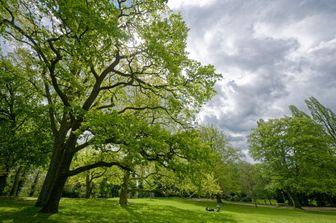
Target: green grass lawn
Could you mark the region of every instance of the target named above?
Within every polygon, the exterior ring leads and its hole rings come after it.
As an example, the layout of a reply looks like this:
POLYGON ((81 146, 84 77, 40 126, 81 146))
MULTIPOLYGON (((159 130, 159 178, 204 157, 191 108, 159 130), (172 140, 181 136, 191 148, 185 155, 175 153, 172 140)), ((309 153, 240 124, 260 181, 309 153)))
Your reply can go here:
POLYGON ((222 204, 222 211, 218 213, 210 212, 205 212, 205 206, 215 207, 215 203, 208 201, 198 201, 179 199, 131 199, 129 207, 125 208, 120 207, 116 199, 62 199, 59 213, 50 215, 39 213, 37 208, 33 207, 34 201, 30 200, 16 200, 0 199, 0 221, 4 223, 14 222, 17 223, 31 223, 78 222, 141 222, 145 223, 156 222, 166 222, 173 223, 190 222, 194 223, 209 222, 248 223, 327 223, 336 223, 336 211, 331 211, 327 212, 298 210, 283 208, 261 207, 256 209, 252 206, 235 204, 222 204))

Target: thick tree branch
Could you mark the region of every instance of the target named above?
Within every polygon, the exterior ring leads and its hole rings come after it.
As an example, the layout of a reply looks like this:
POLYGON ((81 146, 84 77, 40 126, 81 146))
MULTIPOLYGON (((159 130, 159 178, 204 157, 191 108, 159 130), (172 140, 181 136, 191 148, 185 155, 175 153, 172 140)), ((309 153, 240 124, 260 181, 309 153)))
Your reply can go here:
POLYGON ((119 162, 107 162, 101 161, 99 162, 85 166, 80 167, 73 170, 68 171, 66 174, 66 176, 73 176, 88 170, 100 167, 108 167, 117 166, 122 169, 125 170, 131 171, 133 170, 129 167, 124 165, 119 162))
POLYGON ((134 110, 138 111, 145 110, 154 110, 159 109, 164 110, 169 117, 175 122, 178 124, 180 124, 182 126, 186 126, 186 123, 184 123, 178 120, 171 114, 170 113, 167 108, 166 108, 162 106, 150 106, 138 107, 134 107, 128 106, 130 107, 126 107, 119 111, 117 112, 120 114, 126 112, 128 110, 134 110))
POLYGON ((99 173, 95 173, 94 171, 91 175, 91 181, 94 179, 100 178, 102 176, 107 172, 107 170, 106 168, 103 172, 99 173))
POLYGON ((61 54, 60 54, 59 50, 56 49, 53 44, 53 40, 54 41, 56 40, 49 39, 48 41, 50 48, 55 54, 56 55, 54 59, 51 62, 49 67, 48 65, 49 71, 49 72, 53 86, 55 90, 61 99, 63 103, 66 107, 69 107, 70 105, 69 101, 66 95, 62 91, 59 86, 55 73, 56 65, 62 58, 61 54))
POLYGON ((119 82, 115 84, 110 86, 106 86, 100 87, 100 90, 109 90, 119 86, 125 86, 132 85, 132 84, 134 81, 134 79, 129 80, 131 81, 125 82, 119 82))
POLYGON ((96 80, 100 77, 99 76, 96 71, 93 65, 91 65, 90 68, 90 70, 94 76, 96 80))
POLYGON ((151 110, 160 109, 165 110, 167 109, 161 106, 150 106, 138 107, 134 107, 128 106, 130 107, 126 107, 119 111, 118 113, 120 114, 126 112, 128 110, 138 110, 136 111, 145 110, 151 110))
POLYGON ((93 87, 89 96, 82 106, 83 110, 88 111, 96 99, 99 94, 101 85, 103 82, 103 81, 108 74, 113 71, 114 68, 118 65, 120 61, 123 57, 118 53, 117 54, 115 60, 104 70, 102 72, 98 78, 97 78, 95 83, 93 87))
POLYGON ((46 81, 44 81, 44 83, 46 95, 48 102, 48 110, 50 123, 52 131, 52 132, 55 138, 58 134, 58 132, 56 124, 55 115, 55 111, 54 111, 52 98, 51 96, 49 87, 46 81))
POLYGON ((94 142, 95 138, 94 137, 92 138, 89 140, 88 140, 84 143, 77 146, 76 147, 74 151, 75 152, 77 152, 85 148, 90 145, 94 142))

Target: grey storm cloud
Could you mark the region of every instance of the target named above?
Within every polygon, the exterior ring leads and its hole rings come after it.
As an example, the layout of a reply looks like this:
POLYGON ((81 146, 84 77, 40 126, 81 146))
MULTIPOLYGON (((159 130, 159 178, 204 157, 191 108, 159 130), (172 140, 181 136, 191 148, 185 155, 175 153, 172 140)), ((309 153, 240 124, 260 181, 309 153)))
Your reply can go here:
POLYGON ((190 56, 206 64, 213 64, 219 72, 223 74, 224 78, 216 84, 217 95, 210 100, 199 114, 199 118, 202 123, 215 125, 221 129, 227 134, 233 145, 247 149, 246 137, 259 119, 277 118, 289 114, 288 106, 292 104, 306 111, 304 100, 311 96, 316 97, 320 102, 336 111, 336 28, 336 4, 334 0, 280 0, 276 1, 262 0, 188 0, 184 1, 176 0, 170 0, 169 3, 173 10, 180 11, 190 29, 187 46, 190 56))

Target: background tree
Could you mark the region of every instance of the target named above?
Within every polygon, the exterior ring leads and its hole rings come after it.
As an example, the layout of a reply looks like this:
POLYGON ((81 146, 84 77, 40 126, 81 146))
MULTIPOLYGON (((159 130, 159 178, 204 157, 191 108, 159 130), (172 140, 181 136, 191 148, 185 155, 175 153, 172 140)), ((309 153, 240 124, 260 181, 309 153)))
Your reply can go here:
POLYGON ((223 133, 219 130, 214 127, 201 127, 200 131, 202 139, 204 142, 208 143, 213 152, 217 153, 218 155, 217 159, 214 162, 214 166, 211 171, 214 175, 215 178, 221 189, 219 190, 216 196, 218 204, 222 202, 221 199, 223 193, 230 193, 239 191, 239 180, 237 164, 241 160, 241 155, 238 150, 229 145, 228 141, 223 133))
POLYGON ((0 162, 2 169, 0 179, 0 196, 5 188, 8 175, 10 171, 15 171, 12 187, 9 191, 9 195, 13 196, 18 194, 20 180, 24 179, 24 173, 31 168, 45 165, 49 158, 50 151, 51 135, 47 125, 47 119, 45 118, 46 110, 39 96, 29 84, 29 77, 24 70, 18 69, 12 65, 12 58, 9 54, 7 59, 1 58, 0 61, 0 158, 0 162))
POLYGON ((273 119, 266 121, 258 121, 258 127, 249 135, 250 149, 253 158, 261 162, 264 168, 264 172, 269 175, 273 188, 282 190, 286 192, 295 207, 300 207, 300 203, 298 197, 298 193, 305 193, 310 194, 316 192, 332 192, 335 183, 334 162, 330 155, 331 151, 330 143, 331 143, 330 137, 326 135, 321 126, 317 124, 310 118, 303 116, 296 116, 292 117, 287 117, 279 119, 273 119))
POLYGON ((312 97, 308 98, 310 99, 305 100, 307 106, 310 111, 312 116, 315 121, 321 125, 325 129, 326 133, 330 135, 330 136, 333 140, 334 148, 336 145, 336 114, 330 109, 322 105, 316 98, 312 97))

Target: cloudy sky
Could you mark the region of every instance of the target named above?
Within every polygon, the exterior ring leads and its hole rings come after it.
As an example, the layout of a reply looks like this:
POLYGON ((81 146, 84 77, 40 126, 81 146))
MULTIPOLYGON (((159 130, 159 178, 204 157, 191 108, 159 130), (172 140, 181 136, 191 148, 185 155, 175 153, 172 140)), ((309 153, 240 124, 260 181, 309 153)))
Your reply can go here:
POLYGON ((265 119, 278 117, 289 114, 288 105, 293 104, 301 109, 305 110, 304 100, 311 96, 316 97, 320 102, 336 111, 336 0, 330 0, 230 0, 169 0, 169 5, 173 10, 180 11, 188 26, 190 28, 187 47, 191 57, 207 64, 213 64, 224 77, 216 86, 217 94, 205 107, 199 116, 203 123, 212 124, 223 130, 230 138, 232 144, 244 150, 248 147, 244 138, 256 125, 256 121, 261 118, 265 119))

